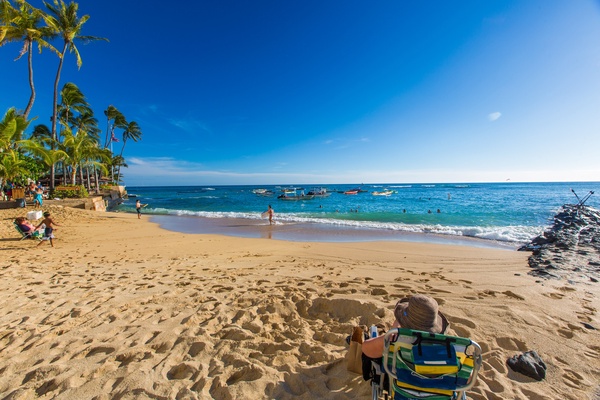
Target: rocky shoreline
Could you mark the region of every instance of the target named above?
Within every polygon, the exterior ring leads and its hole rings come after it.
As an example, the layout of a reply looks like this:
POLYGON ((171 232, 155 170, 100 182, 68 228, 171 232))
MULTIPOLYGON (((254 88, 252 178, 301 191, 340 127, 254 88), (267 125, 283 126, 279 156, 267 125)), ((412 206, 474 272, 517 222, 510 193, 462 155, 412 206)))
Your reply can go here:
POLYGON ((529 256, 529 265, 532 269, 531 275, 549 279, 564 279, 575 282, 597 282, 600 278, 600 211, 582 204, 572 205, 567 204, 555 215, 553 225, 541 235, 535 238, 528 244, 521 247, 519 251, 531 251, 533 255, 529 256))

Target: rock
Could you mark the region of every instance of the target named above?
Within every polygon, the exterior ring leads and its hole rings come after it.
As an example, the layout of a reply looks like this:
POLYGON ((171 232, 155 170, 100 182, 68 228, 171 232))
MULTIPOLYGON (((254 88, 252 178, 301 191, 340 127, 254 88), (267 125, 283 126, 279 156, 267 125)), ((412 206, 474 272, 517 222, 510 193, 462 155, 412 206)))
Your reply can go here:
POLYGON ((535 351, 529 351, 519 355, 513 356, 507 360, 508 366, 514 371, 540 381, 544 379, 546 375, 546 365, 535 351))
POLYGON ((532 252, 528 262, 531 269, 530 274, 547 279, 564 279, 582 282, 597 282, 600 277, 600 239, 600 211, 584 205, 564 205, 554 218, 554 224, 541 235, 531 240, 529 244, 523 245, 519 250, 532 252))

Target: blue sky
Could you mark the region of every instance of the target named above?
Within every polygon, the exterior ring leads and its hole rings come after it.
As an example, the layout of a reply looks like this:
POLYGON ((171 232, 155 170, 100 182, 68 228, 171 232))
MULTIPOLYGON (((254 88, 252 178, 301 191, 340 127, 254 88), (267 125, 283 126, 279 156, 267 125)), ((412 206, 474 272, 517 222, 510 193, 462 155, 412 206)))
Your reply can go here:
MULTIPOLYGON (((79 15, 90 14, 82 34, 109 38, 109 42, 78 44, 84 63, 78 71, 73 54, 67 54, 60 86, 72 81, 83 91, 105 130, 104 111, 110 103, 142 127, 143 137, 139 143, 128 143, 124 155, 129 166, 124 172, 126 185, 178 185, 427 182, 600 181, 600 2, 587 0, 475 1, 306 1, 257 0, 182 1, 82 0, 79 15)), ((20 49, 15 43, 0 47, 0 112, 14 106, 24 110, 29 95, 26 60, 13 61, 20 49)), ((33 124, 50 122, 53 80, 59 60, 51 53, 33 54, 37 97, 31 116, 39 116, 33 124)))

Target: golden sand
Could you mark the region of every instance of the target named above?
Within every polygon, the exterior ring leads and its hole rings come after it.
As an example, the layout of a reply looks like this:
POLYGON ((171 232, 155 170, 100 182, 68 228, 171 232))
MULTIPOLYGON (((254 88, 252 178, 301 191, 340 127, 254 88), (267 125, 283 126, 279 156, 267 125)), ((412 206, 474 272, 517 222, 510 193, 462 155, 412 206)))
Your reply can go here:
POLYGON ((345 339, 355 324, 392 324, 395 300, 411 293, 425 293, 435 298, 450 321, 453 333, 474 339, 482 346, 484 365, 474 389, 468 394, 471 399, 591 399, 600 397, 600 331, 585 327, 600 327, 598 283, 573 285, 565 281, 544 281, 528 275, 527 253, 507 250, 399 242, 349 243, 306 243, 173 233, 132 214, 102 213, 48 206, 58 226, 54 248, 31 240, 20 240, 11 220, 26 213, 22 209, 0 210, 2 254, 0 292, 0 398, 17 399, 51 398, 64 399, 344 399, 369 398, 371 386, 359 376, 346 371, 344 357, 347 350, 345 339), (508 369, 506 359, 528 350, 536 350, 548 366, 546 379, 540 383, 508 369))

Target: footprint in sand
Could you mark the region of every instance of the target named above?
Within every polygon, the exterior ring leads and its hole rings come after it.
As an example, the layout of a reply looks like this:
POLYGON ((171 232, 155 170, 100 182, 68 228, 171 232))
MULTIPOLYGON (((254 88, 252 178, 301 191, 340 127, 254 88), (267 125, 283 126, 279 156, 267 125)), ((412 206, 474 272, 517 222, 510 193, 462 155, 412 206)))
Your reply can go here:
POLYGON ((259 379, 263 377, 264 373, 261 369, 253 365, 249 365, 251 366, 244 367, 240 370, 237 371, 229 377, 226 381, 227 385, 232 385, 238 382, 243 381, 254 381, 259 379))
POLYGON ((187 363, 182 363, 172 367, 167 373, 167 379, 171 380, 175 380, 190 379, 198 370, 197 368, 187 363))
POLYGON ((489 378, 483 375, 480 375, 479 379, 484 382, 493 393, 500 393, 504 392, 504 387, 501 382, 499 382, 496 378, 497 373, 494 371, 489 378))
POLYGON ((584 377, 578 373, 574 371, 569 369, 565 369, 563 374, 562 375, 563 380, 566 385, 575 389, 581 389, 584 384, 586 383, 584 377))
POLYGON ((559 300, 563 298, 564 296, 564 294, 555 292, 551 293, 543 293, 543 295, 550 298, 559 300))
POLYGON ((525 300, 525 298, 511 291, 504 291, 506 292, 501 292, 505 295, 512 298, 519 300, 525 300))
POLYGON ((478 328, 476 324, 470 320, 458 317, 448 317, 448 318, 451 323, 451 324, 455 324, 464 325, 470 328, 474 329, 478 328))
POLYGON ((557 332, 562 336, 566 338, 570 339, 574 337, 574 333, 570 330, 564 329, 558 329, 557 332))
POLYGON ((497 345, 503 349, 507 350, 518 351, 527 351, 527 347, 525 343, 519 340, 509 337, 501 337, 495 339, 497 345))

